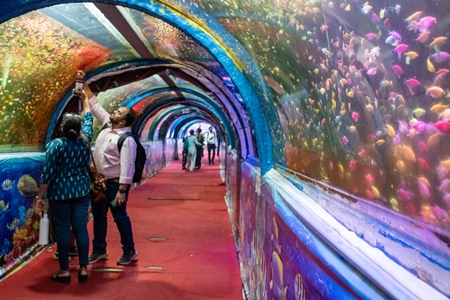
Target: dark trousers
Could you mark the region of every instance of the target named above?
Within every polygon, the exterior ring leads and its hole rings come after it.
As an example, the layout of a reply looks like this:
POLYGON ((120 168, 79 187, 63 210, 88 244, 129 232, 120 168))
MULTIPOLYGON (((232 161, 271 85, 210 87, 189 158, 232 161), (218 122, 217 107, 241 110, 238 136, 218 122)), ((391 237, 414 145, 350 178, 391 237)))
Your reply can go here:
POLYGON ((182 155, 182 168, 185 169, 186 167, 187 159, 187 155, 188 151, 187 150, 183 150, 182 155))
POLYGON ((79 255, 79 266, 88 266, 89 262, 88 258, 89 254, 89 239, 87 227, 87 216, 90 200, 90 195, 88 194, 85 196, 68 200, 49 200, 49 206, 54 226, 57 241, 58 251, 60 270, 69 270, 69 258, 71 230, 71 227, 74 234, 79 255))
POLYGON ((201 163, 203 155, 203 146, 196 146, 196 156, 195 167, 201 168, 199 167, 201 167, 201 163))
MULTIPOLYGON (((126 210, 126 202, 113 208, 111 201, 114 200, 119 188, 119 182, 107 182, 106 186, 107 188, 106 193, 105 191, 106 200, 97 201, 92 203, 92 211, 94 218, 94 229, 93 252, 100 253, 105 253, 107 244, 106 242, 107 228, 107 217, 108 209, 110 210, 120 234, 122 247, 124 253, 130 253, 135 251, 133 237, 131 222, 126 210)), ((126 191, 126 198, 128 200, 129 186, 126 191)))
POLYGON ((214 144, 207 144, 208 155, 208 159, 209 163, 214 163, 215 153, 216 145, 214 144), (211 151, 212 153, 212 158, 211 155, 211 151))

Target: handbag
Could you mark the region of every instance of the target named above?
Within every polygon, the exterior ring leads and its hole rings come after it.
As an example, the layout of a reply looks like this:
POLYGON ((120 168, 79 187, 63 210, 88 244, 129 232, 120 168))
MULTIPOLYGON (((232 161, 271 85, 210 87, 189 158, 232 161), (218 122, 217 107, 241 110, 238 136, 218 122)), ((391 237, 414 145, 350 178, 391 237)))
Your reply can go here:
POLYGON ((106 190, 106 177, 103 175, 97 172, 97 170, 90 143, 86 136, 83 135, 83 137, 86 141, 88 144, 89 149, 91 158, 92 158, 92 164, 89 168, 89 172, 91 189, 90 196, 91 194, 91 201, 96 202, 105 199, 106 197, 104 193, 106 190))

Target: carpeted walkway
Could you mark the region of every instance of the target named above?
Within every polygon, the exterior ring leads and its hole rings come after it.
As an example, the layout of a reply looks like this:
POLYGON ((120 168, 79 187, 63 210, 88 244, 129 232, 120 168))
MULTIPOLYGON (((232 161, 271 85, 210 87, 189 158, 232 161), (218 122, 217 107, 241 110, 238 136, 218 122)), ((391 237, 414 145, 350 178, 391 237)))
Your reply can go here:
MULTIPOLYGON (((175 161, 153 178, 131 192, 128 210, 133 226, 136 249, 139 254, 136 261, 127 266, 117 266, 116 262, 122 253, 117 229, 110 214, 107 240, 109 256, 107 260, 98 262, 90 266, 90 276, 87 284, 80 284, 77 280, 78 259, 74 258, 71 263, 72 283, 68 285, 52 282, 49 278, 52 273, 58 270, 58 263, 53 258, 55 248, 46 250, 17 272, 0 283, 1 299, 160 299, 168 300, 173 299, 242 299, 242 287, 236 252, 231 231, 227 208, 224 200, 225 186, 221 184, 218 164, 210 166, 206 165, 199 170, 192 172, 181 171, 180 161, 175 161)), ((92 221, 89 225, 90 237, 92 239, 92 221)))

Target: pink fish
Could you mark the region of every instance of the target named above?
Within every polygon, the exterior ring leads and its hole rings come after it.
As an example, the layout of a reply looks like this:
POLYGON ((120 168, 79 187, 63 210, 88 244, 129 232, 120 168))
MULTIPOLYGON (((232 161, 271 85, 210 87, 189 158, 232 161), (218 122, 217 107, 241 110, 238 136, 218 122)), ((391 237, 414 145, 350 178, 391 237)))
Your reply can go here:
POLYGON ((409 202, 411 200, 410 195, 406 190, 402 189, 398 189, 397 192, 397 194, 400 199, 401 200, 405 202, 409 202))
POLYGON ((418 158, 417 161, 420 169, 424 171, 427 171, 429 168, 428 162, 424 159, 422 158, 418 158))
POLYGON ((394 65, 393 64, 392 69, 396 75, 401 75, 403 74, 403 70, 400 66, 396 65, 394 65))
POLYGON ((356 162, 353 160, 352 159, 349 163, 349 166, 351 170, 355 170, 356 168, 356 162))
POLYGON ((419 191, 422 197, 427 198, 431 197, 430 196, 430 192, 428 186, 424 183, 420 181, 416 182, 418 183, 419 191))
POLYGON ((422 18, 416 23, 414 27, 416 31, 417 29, 421 32, 424 32, 431 28, 435 23, 436 25, 436 18, 429 16, 422 18))
POLYGON ((409 126, 406 122, 399 120, 397 121, 399 125, 398 126, 399 131, 403 134, 408 134, 410 130, 409 127, 409 126))
POLYGON ((365 192, 366 192, 366 194, 367 198, 371 199, 375 199, 374 198, 372 191, 367 189, 365 192))
POLYGON ((440 51, 442 52, 436 53, 430 56, 434 59, 435 62, 440 63, 447 61, 449 58, 450 60, 450 54, 446 52, 440 51))
POLYGON ((399 54, 400 54, 406 51, 409 47, 409 46, 405 44, 402 44, 398 45, 395 49, 394 47, 394 51, 398 53, 399 54))
POLYGON ((321 31, 326 31, 328 29, 328 25, 322 25, 320 28, 321 31))
POLYGON ((342 140, 345 146, 346 145, 348 144, 348 139, 345 135, 342 139, 342 140))
POLYGON ((360 115, 356 112, 353 112, 352 115, 352 119, 356 122, 358 122, 359 116, 360 115))
POLYGON ((374 181, 374 179, 372 175, 371 174, 367 174, 365 178, 368 184, 372 185, 374 181))
POLYGON ((374 33, 370 33, 365 35, 366 39, 370 41, 376 39, 377 37, 378 36, 374 33))
POLYGON ((448 69, 442 68, 443 69, 438 69, 440 70, 436 71, 436 74, 441 75, 441 74, 445 75, 449 73, 450 71, 448 69))
POLYGON ((397 31, 389 31, 389 33, 395 40, 399 41, 403 40, 402 39, 401 35, 396 32, 397 31))
POLYGON ((373 20, 376 22, 380 22, 381 21, 377 14, 373 13, 372 16, 373 20))
POLYGON ((417 87, 421 85, 420 81, 416 80, 418 79, 410 78, 412 79, 408 79, 405 81, 409 87, 417 87))
POLYGON ((375 75, 377 72, 377 67, 373 67, 371 68, 367 71, 368 76, 369 75, 375 75))
POLYGON ((445 134, 450 133, 450 122, 445 121, 441 120, 435 123, 434 122, 434 126, 443 134, 445 134))
POLYGON ((414 128, 415 132, 420 134, 424 132, 427 128, 427 124, 425 122, 421 121, 418 121, 411 126, 414 128))
POLYGON ((426 152, 428 150, 428 146, 427 145, 424 141, 420 141, 418 144, 419 149, 423 152, 426 152))

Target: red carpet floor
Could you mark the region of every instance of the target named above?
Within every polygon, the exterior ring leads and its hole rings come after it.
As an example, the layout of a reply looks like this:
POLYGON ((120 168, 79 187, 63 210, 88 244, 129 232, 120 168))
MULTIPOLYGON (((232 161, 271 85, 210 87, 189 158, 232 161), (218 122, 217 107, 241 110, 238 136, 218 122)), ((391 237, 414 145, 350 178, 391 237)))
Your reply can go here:
MULTIPOLYGON (((117 266, 116 261, 122 254, 118 231, 109 213, 108 241, 109 258, 89 266, 90 276, 87 284, 80 284, 77 280, 78 258, 74 258, 71 263, 72 283, 68 285, 52 282, 49 278, 52 273, 58 270, 59 265, 53 258, 55 246, 43 252, 17 272, 0 283, 0 299, 173 299, 242 299, 242 287, 237 258, 226 205, 224 200, 225 186, 221 184, 218 165, 205 165, 199 170, 192 172, 181 171, 180 161, 175 161, 143 185, 131 191, 128 210, 132 222, 136 247, 139 254, 136 261, 127 266, 117 266)), ((90 239, 92 239, 92 221, 89 225, 90 239)))

